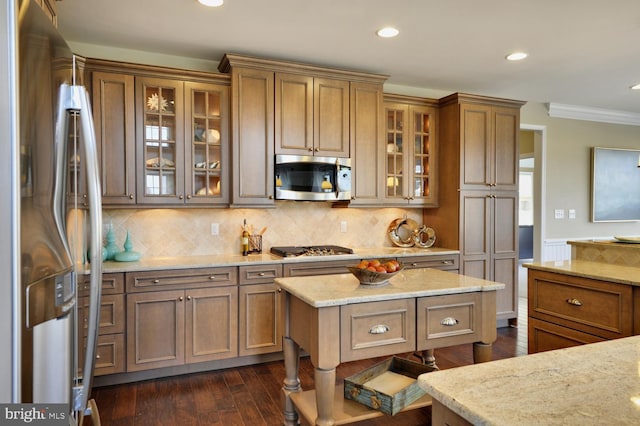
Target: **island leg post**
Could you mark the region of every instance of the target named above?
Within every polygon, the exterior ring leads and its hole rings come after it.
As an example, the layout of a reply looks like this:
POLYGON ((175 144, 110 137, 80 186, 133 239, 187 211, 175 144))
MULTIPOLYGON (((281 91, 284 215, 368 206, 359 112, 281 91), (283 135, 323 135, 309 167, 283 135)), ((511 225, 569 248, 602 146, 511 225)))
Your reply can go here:
POLYGON ((475 342, 473 345, 473 357, 474 363, 478 363, 487 362, 492 360, 492 343, 475 342))
POLYGON ((324 369, 316 368, 314 377, 315 381, 317 411, 318 415, 315 425, 330 426, 335 424, 333 416, 333 408, 336 385, 336 368, 324 369))
POLYGON ((281 398, 285 426, 294 426, 298 425, 298 414, 289 395, 296 392, 300 392, 301 388, 299 378, 299 346, 294 340, 289 337, 283 337, 283 347, 285 371, 285 377, 283 384, 281 398))

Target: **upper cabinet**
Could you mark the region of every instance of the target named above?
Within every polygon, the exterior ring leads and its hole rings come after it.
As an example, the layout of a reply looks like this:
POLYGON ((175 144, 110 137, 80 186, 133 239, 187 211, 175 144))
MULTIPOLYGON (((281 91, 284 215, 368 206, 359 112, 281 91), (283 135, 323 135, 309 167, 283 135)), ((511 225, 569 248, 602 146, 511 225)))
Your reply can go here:
POLYGON ((431 101, 425 99, 390 95, 385 95, 386 138, 384 142, 385 164, 384 184, 385 188, 384 205, 432 207, 437 205, 436 161, 437 149, 437 109, 431 101))
MULTIPOLYGON (((355 152, 363 152, 361 160, 370 165, 370 154, 358 148, 358 144, 378 146, 382 127, 378 116, 362 121, 362 114, 354 122, 353 110, 380 113, 380 98, 382 86, 387 76, 326 68, 310 65, 230 54, 226 54, 221 61, 218 68, 222 73, 231 73, 232 83, 231 108, 233 141, 232 146, 233 177, 231 205, 241 207, 262 207, 274 205, 274 154, 289 154, 352 158, 353 163, 358 164, 355 152), (368 106, 354 106, 350 97, 357 84, 376 84, 376 96, 361 98, 374 103, 368 106), (366 139, 355 131, 355 126, 361 128, 363 133, 375 139, 366 139)), ((378 190, 366 189, 372 193, 378 190)))
POLYGON ((275 154, 312 155, 349 158, 350 154, 349 143, 349 81, 326 78, 316 78, 304 75, 283 73, 275 73, 275 154))
POLYGON ((96 60, 88 60, 87 70, 91 75, 93 99, 92 100, 100 160, 103 206, 108 207, 150 205, 185 206, 191 205, 224 206, 229 204, 230 174, 229 149, 229 85, 227 76, 218 77, 211 74, 173 70, 96 60))

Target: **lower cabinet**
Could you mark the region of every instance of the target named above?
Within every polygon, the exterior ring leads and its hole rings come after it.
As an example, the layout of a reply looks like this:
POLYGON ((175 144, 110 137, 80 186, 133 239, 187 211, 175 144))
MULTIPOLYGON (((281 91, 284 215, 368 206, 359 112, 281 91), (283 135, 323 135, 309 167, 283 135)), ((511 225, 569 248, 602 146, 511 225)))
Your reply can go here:
POLYGON ((638 323, 638 306, 640 299, 637 289, 629 285, 544 271, 529 269, 528 274, 528 353, 534 353, 629 336, 639 333, 634 327, 634 322, 638 323))
MULTIPOLYGON (((102 294, 100 310, 100 321, 98 333, 94 371, 95 376, 125 372, 125 342, 124 283, 124 273, 105 273, 102 280, 102 294)), ((89 298, 89 281, 90 277, 87 275, 79 277, 78 282, 79 293, 78 306, 78 335, 82 343, 82 349, 79 353, 78 364, 80 372, 84 366, 84 353, 87 342, 87 333, 89 298)))
POLYGON ((282 341, 284 321, 283 296, 282 290, 274 283, 274 279, 282 276, 282 265, 274 264, 270 265, 244 266, 239 267, 240 284, 239 293, 239 356, 256 355, 282 351, 282 341))
POLYGON ((127 294, 127 371, 131 372, 150 369, 175 366, 190 363, 230 358, 238 356, 238 290, 234 273, 232 282, 226 280, 230 268, 221 268, 219 275, 213 268, 204 274, 202 270, 171 274, 162 278, 153 278, 153 273, 158 274, 163 272, 141 273, 128 279, 128 285, 138 282, 143 283, 150 281, 156 284, 171 287, 178 284, 188 288, 190 275, 194 277, 193 285, 202 285, 201 280, 203 276, 208 276, 211 282, 218 280, 231 285, 212 284, 208 287, 153 291, 153 286, 144 286, 147 291, 127 294))

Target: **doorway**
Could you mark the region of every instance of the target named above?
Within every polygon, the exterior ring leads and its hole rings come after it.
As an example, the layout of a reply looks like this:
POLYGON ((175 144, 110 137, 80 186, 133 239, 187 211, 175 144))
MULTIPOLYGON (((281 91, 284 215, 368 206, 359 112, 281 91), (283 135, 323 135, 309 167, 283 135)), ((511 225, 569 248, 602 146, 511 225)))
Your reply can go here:
POLYGON ((544 218, 542 214, 544 210, 544 151, 546 135, 546 126, 521 124, 520 130, 519 209, 519 266, 518 297, 527 298, 527 270, 521 264, 533 261, 538 262, 544 260, 543 252, 544 218))

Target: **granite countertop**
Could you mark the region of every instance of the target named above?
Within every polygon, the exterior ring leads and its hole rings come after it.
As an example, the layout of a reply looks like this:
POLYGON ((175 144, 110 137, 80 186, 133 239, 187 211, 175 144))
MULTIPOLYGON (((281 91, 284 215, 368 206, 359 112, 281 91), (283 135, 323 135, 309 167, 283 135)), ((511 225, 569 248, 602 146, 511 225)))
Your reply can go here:
POLYGON ((591 261, 571 259, 573 260, 527 263, 522 266, 532 269, 563 274, 624 284, 636 286, 640 286, 640 268, 632 266, 628 266, 591 261))
POLYGON ((640 381, 638 371, 640 363, 640 335, 574 347, 428 373, 418 377, 418 384, 435 399, 454 412, 475 425, 640 425, 640 381))
POLYGON ((354 249, 354 253, 347 255, 321 256, 304 256, 283 258, 269 253, 255 254, 244 256, 239 254, 217 255, 174 256, 168 257, 144 258, 135 262, 119 262, 111 261, 103 262, 103 272, 107 273, 120 272, 127 272, 148 271, 166 269, 179 269, 212 267, 256 265, 274 263, 289 263, 354 259, 354 264, 362 258, 389 257, 394 257, 398 258, 416 256, 441 255, 458 254, 460 251, 443 248, 412 248, 382 247, 380 248, 354 249))
POLYGON ((505 288, 504 284, 461 275, 455 273, 434 269, 412 269, 403 271, 391 278, 388 284, 380 286, 373 286, 361 285, 356 277, 349 273, 334 275, 278 278, 274 281, 288 292, 314 307, 320 307, 335 306, 366 302, 439 295, 458 293, 484 291, 492 291, 505 288))

